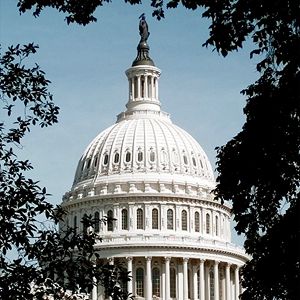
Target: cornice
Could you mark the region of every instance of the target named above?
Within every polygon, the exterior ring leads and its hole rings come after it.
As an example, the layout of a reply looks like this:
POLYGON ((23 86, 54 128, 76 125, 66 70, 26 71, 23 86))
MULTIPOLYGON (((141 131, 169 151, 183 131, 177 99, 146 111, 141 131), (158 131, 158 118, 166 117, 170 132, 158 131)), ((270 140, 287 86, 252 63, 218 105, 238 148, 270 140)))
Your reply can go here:
POLYGON ((202 199, 199 197, 184 195, 179 196, 160 193, 161 194, 153 194, 149 193, 147 194, 141 193, 139 194, 129 194, 111 195, 100 195, 90 196, 63 202, 62 206, 68 209, 91 207, 99 205, 122 203, 130 203, 139 204, 143 203, 145 204, 149 203, 170 204, 181 204, 206 207, 212 209, 217 209, 226 212, 231 215, 231 211, 230 207, 212 199, 202 199))

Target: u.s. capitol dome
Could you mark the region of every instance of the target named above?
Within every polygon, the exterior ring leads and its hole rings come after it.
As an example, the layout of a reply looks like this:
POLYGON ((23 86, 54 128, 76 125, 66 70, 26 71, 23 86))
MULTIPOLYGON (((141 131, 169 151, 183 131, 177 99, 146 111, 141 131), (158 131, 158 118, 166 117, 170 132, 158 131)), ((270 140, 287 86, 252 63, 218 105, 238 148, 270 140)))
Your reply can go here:
MULTIPOLYGON (((211 165, 204 151, 197 141, 185 131, 172 123, 169 115, 161 110, 158 83, 161 72, 149 56, 149 48, 146 41, 141 39, 138 48, 138 54, 132 65, 126 72, 129 83, 129 98, 125 111, 118 115, 116 123, 103 131, 89 144, 79 161, 71 190, 64 195, 63 206, 68 212, 66 219, 67 224, 83 230, 80 220, 85 215, 92 215, 97 220, 107 216, 116 220, 105 224, 96 222, 94 230, 103 238, 95 247, 100 250, 101 257, 113 263, 114 258, 124 262, 132 276, 127 288, 137 299, 220 300, 237 300, 240 293, 239 270, 247 259, 244 251, 231 243, 230 219, 231 215, 230 207, 215 200, 212 192, 215 186, 215 182, 211 165)), ((93 300, 105 300, 105 293, 99 285, 92 295, 93 300)))

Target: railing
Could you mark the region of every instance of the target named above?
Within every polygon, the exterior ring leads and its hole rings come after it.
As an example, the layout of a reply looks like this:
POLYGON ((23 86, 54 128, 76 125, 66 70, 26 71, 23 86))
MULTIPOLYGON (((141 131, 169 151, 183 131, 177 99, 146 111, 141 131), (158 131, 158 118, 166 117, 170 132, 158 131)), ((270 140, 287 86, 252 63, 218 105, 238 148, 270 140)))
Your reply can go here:
POLYGON ((244 253, 243 248, 229 242, 221 241, 213 239, 209 239, 201 237, 180 236, 174 235, 144 234, 126 235, 119 236, 121 235, 115 236, 105 236, 99 244, 99 246, 103 246, 114 245, 116 246, 121 245, 125 246, 134 245, 148 245, 163 246, 182 247, 186 246, 191 247, 212 248, 222 250, 244 253))

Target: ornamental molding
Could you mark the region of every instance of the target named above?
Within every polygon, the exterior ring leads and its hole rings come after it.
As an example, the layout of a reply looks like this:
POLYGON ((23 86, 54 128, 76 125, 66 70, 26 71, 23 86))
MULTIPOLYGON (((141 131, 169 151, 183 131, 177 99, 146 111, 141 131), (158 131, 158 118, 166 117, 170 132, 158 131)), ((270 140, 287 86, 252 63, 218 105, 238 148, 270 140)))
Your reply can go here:
POLYGON ((161 193, 159 195, 155 194, 151 194, 131 195, 110 195, 109 197, 105 196, 90 196, 74 199, 62 202, 62 206, 70 211, 76 209, 97 207, 105 205, 113 205, 117 204, 122 205, 126 204, 127 206, 132 205, 138 205, 146 204, 161 205, 159 206, 167 205, 171 206, 176 204, 185 205, 189 207, 198 207, 206 209, 217 210, 221 212, 226 212, 229 218, 231 215, 231 211, 230 207, 219 202, 214 200, 202 199, 199 197, 192 197, 183 195, 178 196, 165 195, 161 193))
POLYGON ((246 254, 242 250, 238 251, 234 251, 230 250, 200 247, 192 247, 188 246, 182 247, 170 247, 169 245, 163 246, 127 245, 112 246, 108 247, 107 245, 101 246, 97 245, 94 250, 98 250, 105 258, 106 252, 111 253, 112 257, 125 256, 127 257, 128 255, 123 254, 129 252, 131 257, 147 257, 147 253, 151 252, 152 259, 159 257, 166 258, 170 258, 170 260, 187 258, 191 260, 194 259, 199 259, 199 265, 203 259, 204 261, 203 263, 207 265, 207 262, 211 262, 217 260, 220 267, 232 266, 234 265, 239 267, 243 266, 245 262, 252 258, 246 254))

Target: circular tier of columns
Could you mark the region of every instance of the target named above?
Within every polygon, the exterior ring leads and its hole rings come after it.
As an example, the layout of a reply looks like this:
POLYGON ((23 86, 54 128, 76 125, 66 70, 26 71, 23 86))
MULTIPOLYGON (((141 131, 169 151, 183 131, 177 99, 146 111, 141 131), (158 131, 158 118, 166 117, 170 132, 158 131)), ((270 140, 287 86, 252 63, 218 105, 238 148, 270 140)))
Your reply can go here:
POLYGON ((129 99, 145 99, 143 98, 150 99, 158 99, 158 89, 157 78, 152 76, 143 75, 139 75, 129 79, 129 99))
MULTIPOLYGON (((180 300, 239 300, 240 291, 239 266, 228 263, 215 260, 196 259, 194 258, 175 258, 182 260, 182 264, 178 265, 178 271, 176 275, 178 279, 178 285, 176 293, 176 298, 172 298, 170 294, 170 265, 171 257, 163 257, 163 271, 161 275, 161 293, 160 298, 152 294, 152 257, 146 255, 144 258, 146 262, 145 287, 145 293, 144 297, 134 296, 137 299, 154 300, 152 299, 173 300, 175 299, 180 300), (221 282, 220 273, 220 264, 226 268, 221 282), (189 281, 189 275, 188 271, 190 262, 192 262, 190 270, 192 271, 189 281), (231 283, 231 271, 233 271, 234 284, 231 283), (211 280, 211 270, 213 270, 213 287, 211 280), (213 289, 213 293, 211 293, 211 289, 213 289)), ((133 274, 133 259, 136 258, 140 259, 142 257, 133 257, 126 257, 127 265, 127 270, 129 274, 133 274)), ((105 291, 97 291, 97 287, 95 287, 92 294, 92 300, 104 300, 103 293, 105 291)), ((133 279, 127 283, 127 289, 128 293, 135 295, 135 291, 133 289, 133 279)), ((109 264, 114 264, 114 258, 108 258, 109 264)))

